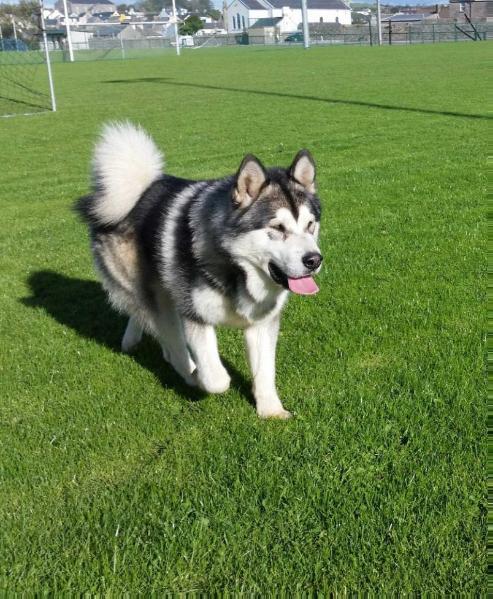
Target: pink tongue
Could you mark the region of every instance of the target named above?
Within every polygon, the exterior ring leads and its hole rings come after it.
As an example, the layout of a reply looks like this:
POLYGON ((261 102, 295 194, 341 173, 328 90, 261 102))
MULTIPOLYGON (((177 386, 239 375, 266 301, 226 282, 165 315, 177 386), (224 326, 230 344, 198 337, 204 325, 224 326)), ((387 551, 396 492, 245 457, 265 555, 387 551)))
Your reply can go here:
POLYGON ((295 279, 291 278, 288 278, 288 285, 290 290, 294 293, 302 295, 310 295, 315 294, 320 290, 311 276, 304 277, 295 279))

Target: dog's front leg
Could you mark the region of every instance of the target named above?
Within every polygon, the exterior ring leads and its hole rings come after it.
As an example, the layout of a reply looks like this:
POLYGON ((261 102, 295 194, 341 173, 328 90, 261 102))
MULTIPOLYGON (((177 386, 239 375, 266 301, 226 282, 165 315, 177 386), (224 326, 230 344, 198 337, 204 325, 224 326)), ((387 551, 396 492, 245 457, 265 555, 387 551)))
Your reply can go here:
POLYGON ((220 359, 215 331, 213 326, 200 324, 184 318, 184 329, 187 345, 191 353, 196 366, 196 370, 194 375, 200 387, 208 393, 223 393, 230 387, 230 378, 220 359))
POLYGON ((262 418, 275 418, 286 419, 291 417, 291 413, 284 409, 278 396, 275 384, 275 357, 280 318, 277 316, 270 320, 250 327, 245 330, 245 336, 248 358, 253 378, 253 393, 256 401, 257 415, 262 418))

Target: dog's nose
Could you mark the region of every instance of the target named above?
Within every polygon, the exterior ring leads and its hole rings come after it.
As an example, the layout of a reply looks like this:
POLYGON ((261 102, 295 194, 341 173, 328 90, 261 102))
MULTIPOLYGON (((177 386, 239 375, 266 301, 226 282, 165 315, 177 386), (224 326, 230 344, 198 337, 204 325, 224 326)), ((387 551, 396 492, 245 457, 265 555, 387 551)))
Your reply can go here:
POLYGON ((316 270, 320 265, 323 259, 322 254, 315 252, 309 252, 302 257, 302 261, 305 267, 311 270, 316 270))

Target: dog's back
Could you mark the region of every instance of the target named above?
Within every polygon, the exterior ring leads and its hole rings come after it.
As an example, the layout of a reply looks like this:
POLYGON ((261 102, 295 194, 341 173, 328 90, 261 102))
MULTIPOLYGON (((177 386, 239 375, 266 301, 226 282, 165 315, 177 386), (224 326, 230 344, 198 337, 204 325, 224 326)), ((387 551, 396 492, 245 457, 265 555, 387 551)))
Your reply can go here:
POLYGON ((110 300, 116 308, 128 314, 136 315, 142 323, 146 325, 146 311, 150 301, 148 287, 152 278, 149 272, 151 262, 142 254, 146 247, 140 243, 139 237, 152 238, 152 234, 141 235, 140 230, 144 225, 143 214, 155 210, 157 203, 157 194, 148 194, 147 201, 141 202, 144 191, 163 175, 163 157, 151 139, 143 130, 128 123, 116 123, 107 125, 96 145, 92 162, 93 193, 78 200, 76 209, 89 226, 94 261, 110 300), (136 212, 134 219, 128 216, 136 212))

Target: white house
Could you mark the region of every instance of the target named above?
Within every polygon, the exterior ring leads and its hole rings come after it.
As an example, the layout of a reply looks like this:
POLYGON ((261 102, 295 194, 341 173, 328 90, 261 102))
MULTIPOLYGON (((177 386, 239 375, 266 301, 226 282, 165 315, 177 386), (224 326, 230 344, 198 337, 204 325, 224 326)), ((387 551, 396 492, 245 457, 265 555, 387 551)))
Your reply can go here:
POLYGON ((220 23, 211 21, 209 22, 203 20, 205 19, 201 19, 203 22, 203 27, 194 34, 201 37, 203 36, 222 35, 226 35, 227 31, 221 27, 220 28, 220 23))
MULTIPOLYGON (((233 0, 226 10, 225 20, 227 24, 228 32, 232 33, 245 31, 260 19, 282 17, 284 23, 292 23, 297 25, 290 30, 295 32, 302 22, 301 0, 233 0)), ((345 25, 351 25, 351 10, 348 4, 343 0, 307 0, 308 23, 339 23, 345 25)))
POLYGON ((59 20, 63 15, 63 13, 53 8, 43 8, 43 15, 44 19, 49 20, 59 20))
MULTIPOLYGON (((108 0, 67 0, 68 14, 74 13, 78 15, 85 13, 95 14, 99 13, 108 12, 114 13, 116 10, 116 4, 108 0)), ((64 13, 63 0, 57 0, 55 7, 60 13, 64 13)))

